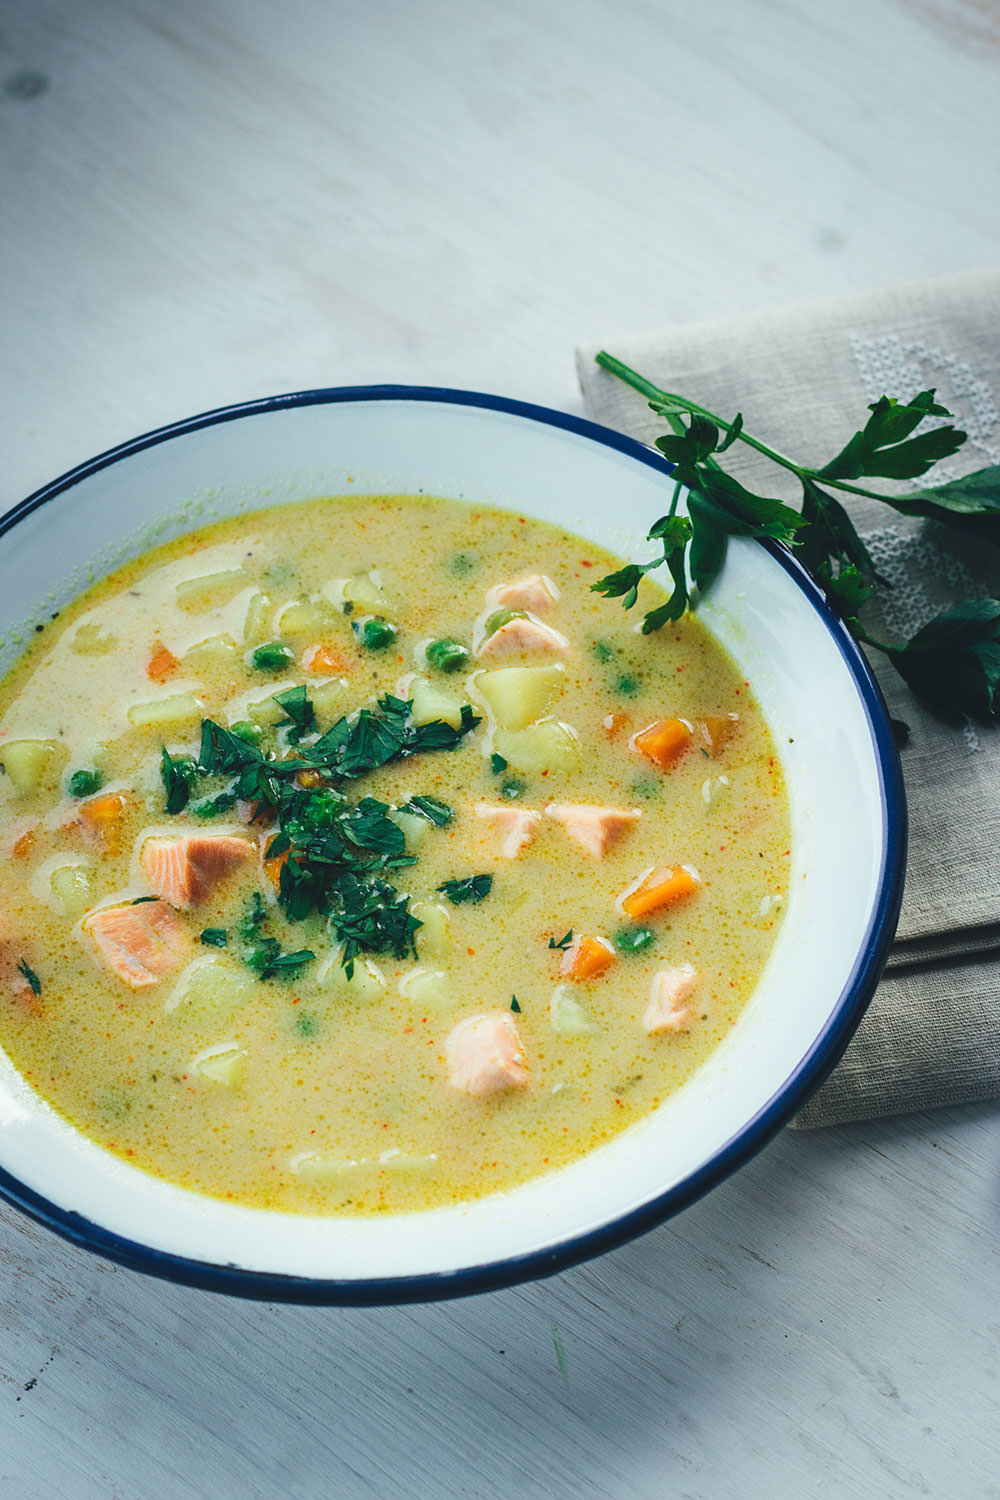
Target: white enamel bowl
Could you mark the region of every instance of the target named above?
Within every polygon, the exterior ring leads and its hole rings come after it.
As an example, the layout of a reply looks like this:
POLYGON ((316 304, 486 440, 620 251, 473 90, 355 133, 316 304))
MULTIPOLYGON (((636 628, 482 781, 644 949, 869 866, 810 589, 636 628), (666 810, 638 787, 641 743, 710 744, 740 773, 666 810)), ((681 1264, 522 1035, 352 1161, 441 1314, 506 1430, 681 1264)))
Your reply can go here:
MULTIPOLYGON (((702 1069, 654 1114, 575 1164, 513 1191, 460 1207, 381 1218, 313 1218, 231 1206, 159 1181, 91 1144, 36 1097, 0 1053, 0 1193, 57 1232, 111 1259, 167 1278, 241 1295, 316 1302, 387 1303, 461 1295, 552 1273, 634 1236, 684 1207, 755 1153, 802 1104, 842 1053, 874 989, 898 916, 905 852, 905 811, 899 766, 882 700, 858 651, 802 571, 781 549, 737 542, 701 616, 750 680, 780 747, 792 801, 794 858, 790 896, 771 961, 739 1022, 702 1069)), ((307 392, 215 411, 149 434, 83 465, 29 498, 0 521, 0 668, 14 660, 32 622, 73 597, 88 581, 149 547, 219 516, 326 493, 424 492, 502 506, 558 523, 630 557, 648 556, 644 533, 665 508, 672 485, 660 455, 603 428, 548 410, 477 394, 421 388, 368 387, 307 392)))

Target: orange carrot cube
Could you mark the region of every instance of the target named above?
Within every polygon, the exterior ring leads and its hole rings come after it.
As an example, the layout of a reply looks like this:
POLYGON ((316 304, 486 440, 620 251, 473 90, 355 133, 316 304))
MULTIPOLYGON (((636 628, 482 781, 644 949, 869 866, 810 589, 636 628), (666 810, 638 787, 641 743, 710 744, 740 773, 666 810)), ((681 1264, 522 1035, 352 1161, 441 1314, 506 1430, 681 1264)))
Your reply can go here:
POLYGON ((690 748, 694 738, 693 726, 682 719, 666 719, 656 721, 634 735, 629 743, 631 748, 635 749, 659 768, 668 770, 690 748))
POLYGON ((153 646, 151 655, 147 667, 147 674, 153 681, 162 682, 174 672, 178 665, 178 658, 158 640, 153 646))
POLYGON ((565 950, 560 966, 560 976, 579 981, 594 977, 604 971, 615 960, 615 953, 611 944, 601 937, 582 934, 574 939, 570 946, 565 950))
POLYGON ((653 869, 625 892, 619 899, 619 904, 624 913, 634 919, 665 909, 692 896, 700 887, 700 882, 696 875, 683 866, 673 867, 664 866, 653 869))

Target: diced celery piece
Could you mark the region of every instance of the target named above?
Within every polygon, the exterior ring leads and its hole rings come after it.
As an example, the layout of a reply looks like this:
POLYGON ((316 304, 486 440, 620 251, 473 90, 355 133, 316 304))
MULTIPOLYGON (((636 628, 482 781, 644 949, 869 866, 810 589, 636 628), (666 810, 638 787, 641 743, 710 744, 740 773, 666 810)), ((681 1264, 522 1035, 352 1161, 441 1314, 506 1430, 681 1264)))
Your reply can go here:
POLYGON ((239 649, 235 641, 228 634, 209 637, 190 648, 181 659, 184 667, 196 673, 201 673, 227 669, 238 660, 239 649))
POLYGON ((519 730, 541 718, 561 690, 565 677, 565 669, 560 663, 545 666, 501 668, 478 673, 473 680, 475 688, 487 702, 499 727, 508 730, 519 730))
POLYGON ((75 921, 92 905, 96 891, 96 874, 87 864, 74 862, 60 865, 50 873, 50 885, 66 916, 75 921))
POLYGON ((564 985, 558 985, 554 991, 550 1003, 550 1017, 553 1028, 559 1035, 567 1039, 578 1039, 593 1034, 597 1028, 581 1001, 564 985))
POLYGON ((257 725, 273 727, 287 718, 285 711, 275 700, 274 694, 279 694, 296 685, 292 680, 273 683, 273 693, 247 703, 239 712, 240 719, 244 717, 257 725))
POLYGON ((390 1148, 381 1153, 371 1165, 379 1169, 399 1173, 423 1172, 435 1168, 439 1159, 436 1153, 417 1154, 402 1151, 397 1148, 390 1148))
POLYGON ((202 1020, 227 1015, 246 1002, 252 992, 254 980, 240 969, 230 960, 213 955, 195 957, 182 971, 174 988, 165 1005, 165 1012, 179 1019, 202 1020))
POLYGON ((16 792, 21 795, 30 795, 45 787, 51 787, 58 779, 62 766, 68 758, 68 751, 55 741, 27 739, 10 741, 0 744, 0 763, 16 792))
POLYGON ((190 1066, 192 1072, 229 1089, 238 1089, 244 1081, 249 1051, 234 1044, 222 1043, 205 1050, 192 1059, 190 1066))
POLYGON ((403 831, 408 852, 415 853, 419 850, 424 841, 431 826, 428 820, 416 814, 410 813, 402 809, 395 809, 388 814, 389 819, 397 824, 403 831))
POLYGON ((347 692, 345 684, 339 680, 333 680, 312 684, 308 688, 308 695, 313 704, 314 711, 321 728, 327 728, 343 714, 347 692))
POLYGON ((192 613, 201 613, 231 600, 247 584, 247 576, 241 567, 183 580, 177 584, 175 594, 177 606, 192 613))
POLYGON ((406 694, 412 701, 412 716, 415 723, 420 724, 441 720, 456 728, 460 727, 463 699, 422 677, 416 676, 406 694))
POLYGON ((411 902, 409 909, 412 915, 423 924, 415 933, 415 941, 418 953, 424 958, 441 958, 446 954, 450 946, 450 917, 444 906, 424 901, 411 902))
POLYGON ((276 622, 276 632, 283 637, 288 636, 315 636, 327 628, 336 617, 336 612, 328 601, 322 598, 312 598, 292 601, 279 611, 276 622))
POLYGON ((180 724, 200 720, 204 710, 204 704, 192 693, 180 693, 158 699, 133 704, 127 711, 127 718, 132 727, 166 729, 180 724))
POLYGON ((379 573, 375 569, 356 575, 344 581, 341 592, 343 600, 352 604, 357 608, 375 611, 380 611, 388 607, 389 602, 383 590, 379 573))
POLYGON ((380 998, 386 990, 386 981, 380 969, 370 960, 358 957, 354 960, 353 976, 349 979, 341 961, 340 951, 335 951, 320 966, 314 976, 316 983, 322 988, 365 1004, 373 1002, 380 998))
POLYGON ((399 994, 417 1006, 438 1010, 446 1008, 451 1002, 452 998, 449 989, 448 976, 444 971, 417 967, 399 982, 399 994))
POLYGON ((322 1184, 335 1182, 358 1171, 365 1163, 348 1158, 330 1156, 310 1151, 295 1154, 289 1161, 290 1170, 295 1176, 308 1183, 322 1184))
POLYGON ((547 771, 574 772, 581 766, 581 752, 576 732, 568 725, 554 721, 531 725, 519 730, 498 730, 494 737, 495 751, 503 757, 513 769, 525 774, 539 774, 547 771))
POLYGON ((86 655, 102 655, 109 654, 117 649, 119 644, 118 638, 114 634, 98 624, 90 622, 82 624, 76 632, 69 646, 75 652, 86 655))
POLYGON ((252 595, 249 601, 243 631, 243 640, 246 647, 253 647, 266 641, 273 635, 272 624, 272 602, 268 595, 259 592, 252 595))

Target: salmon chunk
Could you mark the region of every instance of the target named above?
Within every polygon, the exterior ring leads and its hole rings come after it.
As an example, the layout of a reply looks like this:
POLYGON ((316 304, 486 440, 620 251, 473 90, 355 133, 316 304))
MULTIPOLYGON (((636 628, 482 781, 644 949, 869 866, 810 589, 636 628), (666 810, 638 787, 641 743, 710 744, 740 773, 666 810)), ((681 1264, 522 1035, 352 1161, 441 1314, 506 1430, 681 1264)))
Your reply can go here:
POLYGON ((549 655, 561 653, 568 649, 569 643, 566 637, 552 627, 528 617, 516 617, 503 624, 482 642, 475 653, 481 659, 495 659, 517 654, 540 654, 549 655))
POLYGON ((689 1031, 695 1015, 686 1002, 698 982, 699 975, 691 965, 686 964, 680 967, 663 970, 654 975, 650 990, 650 999, 643 1018, 644 1029, 651 1035, 689 1031))
POLYGON ((528 610, 536 614, 545 614, 559 598, 559 589, 551 579, 544 575, 536 574, 492 588, 487 596, 489 608, 516 608, 528 610))
POLYGON ((487 1096, 514 1088, 526 1087, 530 1081, 530 1074, 525 1064, 519 1034, 513 1017, 508 1013, 475 1016, 459 1023, 446 1038, 445 1047, 450 1083, 455 1089, 477 1096, 487 1096))
POLYGON ((499 853, 502 858, 509 859, 516 857, 531 840, 541 819, 541 815, 537 812, 501 804, 477 803, 474 807, 475 815, 499 836, 499 853))
POLYGON ((143 844, 140 860, 142 870, 156 894, 176 908, 186 908, 205 900, 215 887, 240 864, 256 858, 256 845, 243 838, 231 835, 206 835, 195 834, 179 837, 150 837, 143 844))
POLYGON ((625 830, 640 819, 642 813, 637 809, 617 809, 598 805, 580 804, 548 804, 545 809, 546 815, 562 825, 567 835, 584 848, 587 852, 599 857, 625 830))
POLYGON ((101 956, 116 975, 134 989, 155 985, 164 975, 180 968, 188 958, 189 940, 180 921, 170 906, 159 900, 118 907, 101 908, 89 914, 81 925, 93 940, 101 956))

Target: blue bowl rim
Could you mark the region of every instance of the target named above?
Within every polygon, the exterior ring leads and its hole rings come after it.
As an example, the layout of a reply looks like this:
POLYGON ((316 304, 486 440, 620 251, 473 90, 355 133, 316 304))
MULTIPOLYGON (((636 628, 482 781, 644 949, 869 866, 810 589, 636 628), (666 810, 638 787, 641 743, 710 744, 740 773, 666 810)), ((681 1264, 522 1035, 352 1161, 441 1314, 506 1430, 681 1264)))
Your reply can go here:
MULTIPOLYGON (((455 1271, 363 1280, 308 1278, 199 1261, 149 1247, 109 1231, 80 1214, 57 1206, 0 1167, 0 1197, 72 1243, 128 1268, 178 1283, 251 1299, 317 1305, 374 1306, 441 1300, 476 1294, 550 1276, 610 1250, 654 1228, 699 1199, 764 1147, 802 1106, 840 1060, 873 994, 892 943, 901 904, 906 863, 907 817, 901 765, 884 699, 862 652, 812 579, 784 547, 767 541, 763 544, 794 582, 830 632, 857 687, 869 723, 880 781, 882 847, 877 898, 859 954, 827 1023, 782 1087, 709 1161, 678 1184, 634 1210, 554 1246, 455 1271)), ((103 452, 40 488, 0 517, 0 536, 47 503, 103 469, 171 439, 226 422, 305 406, 376 401, 428 402, 489 409, 567 431, 623 453, 668 477, 672 466, 654 449, 590 420, 525 401, 446 387, 379 384, 309 389, 216 408, 157 428, 103 452)))

